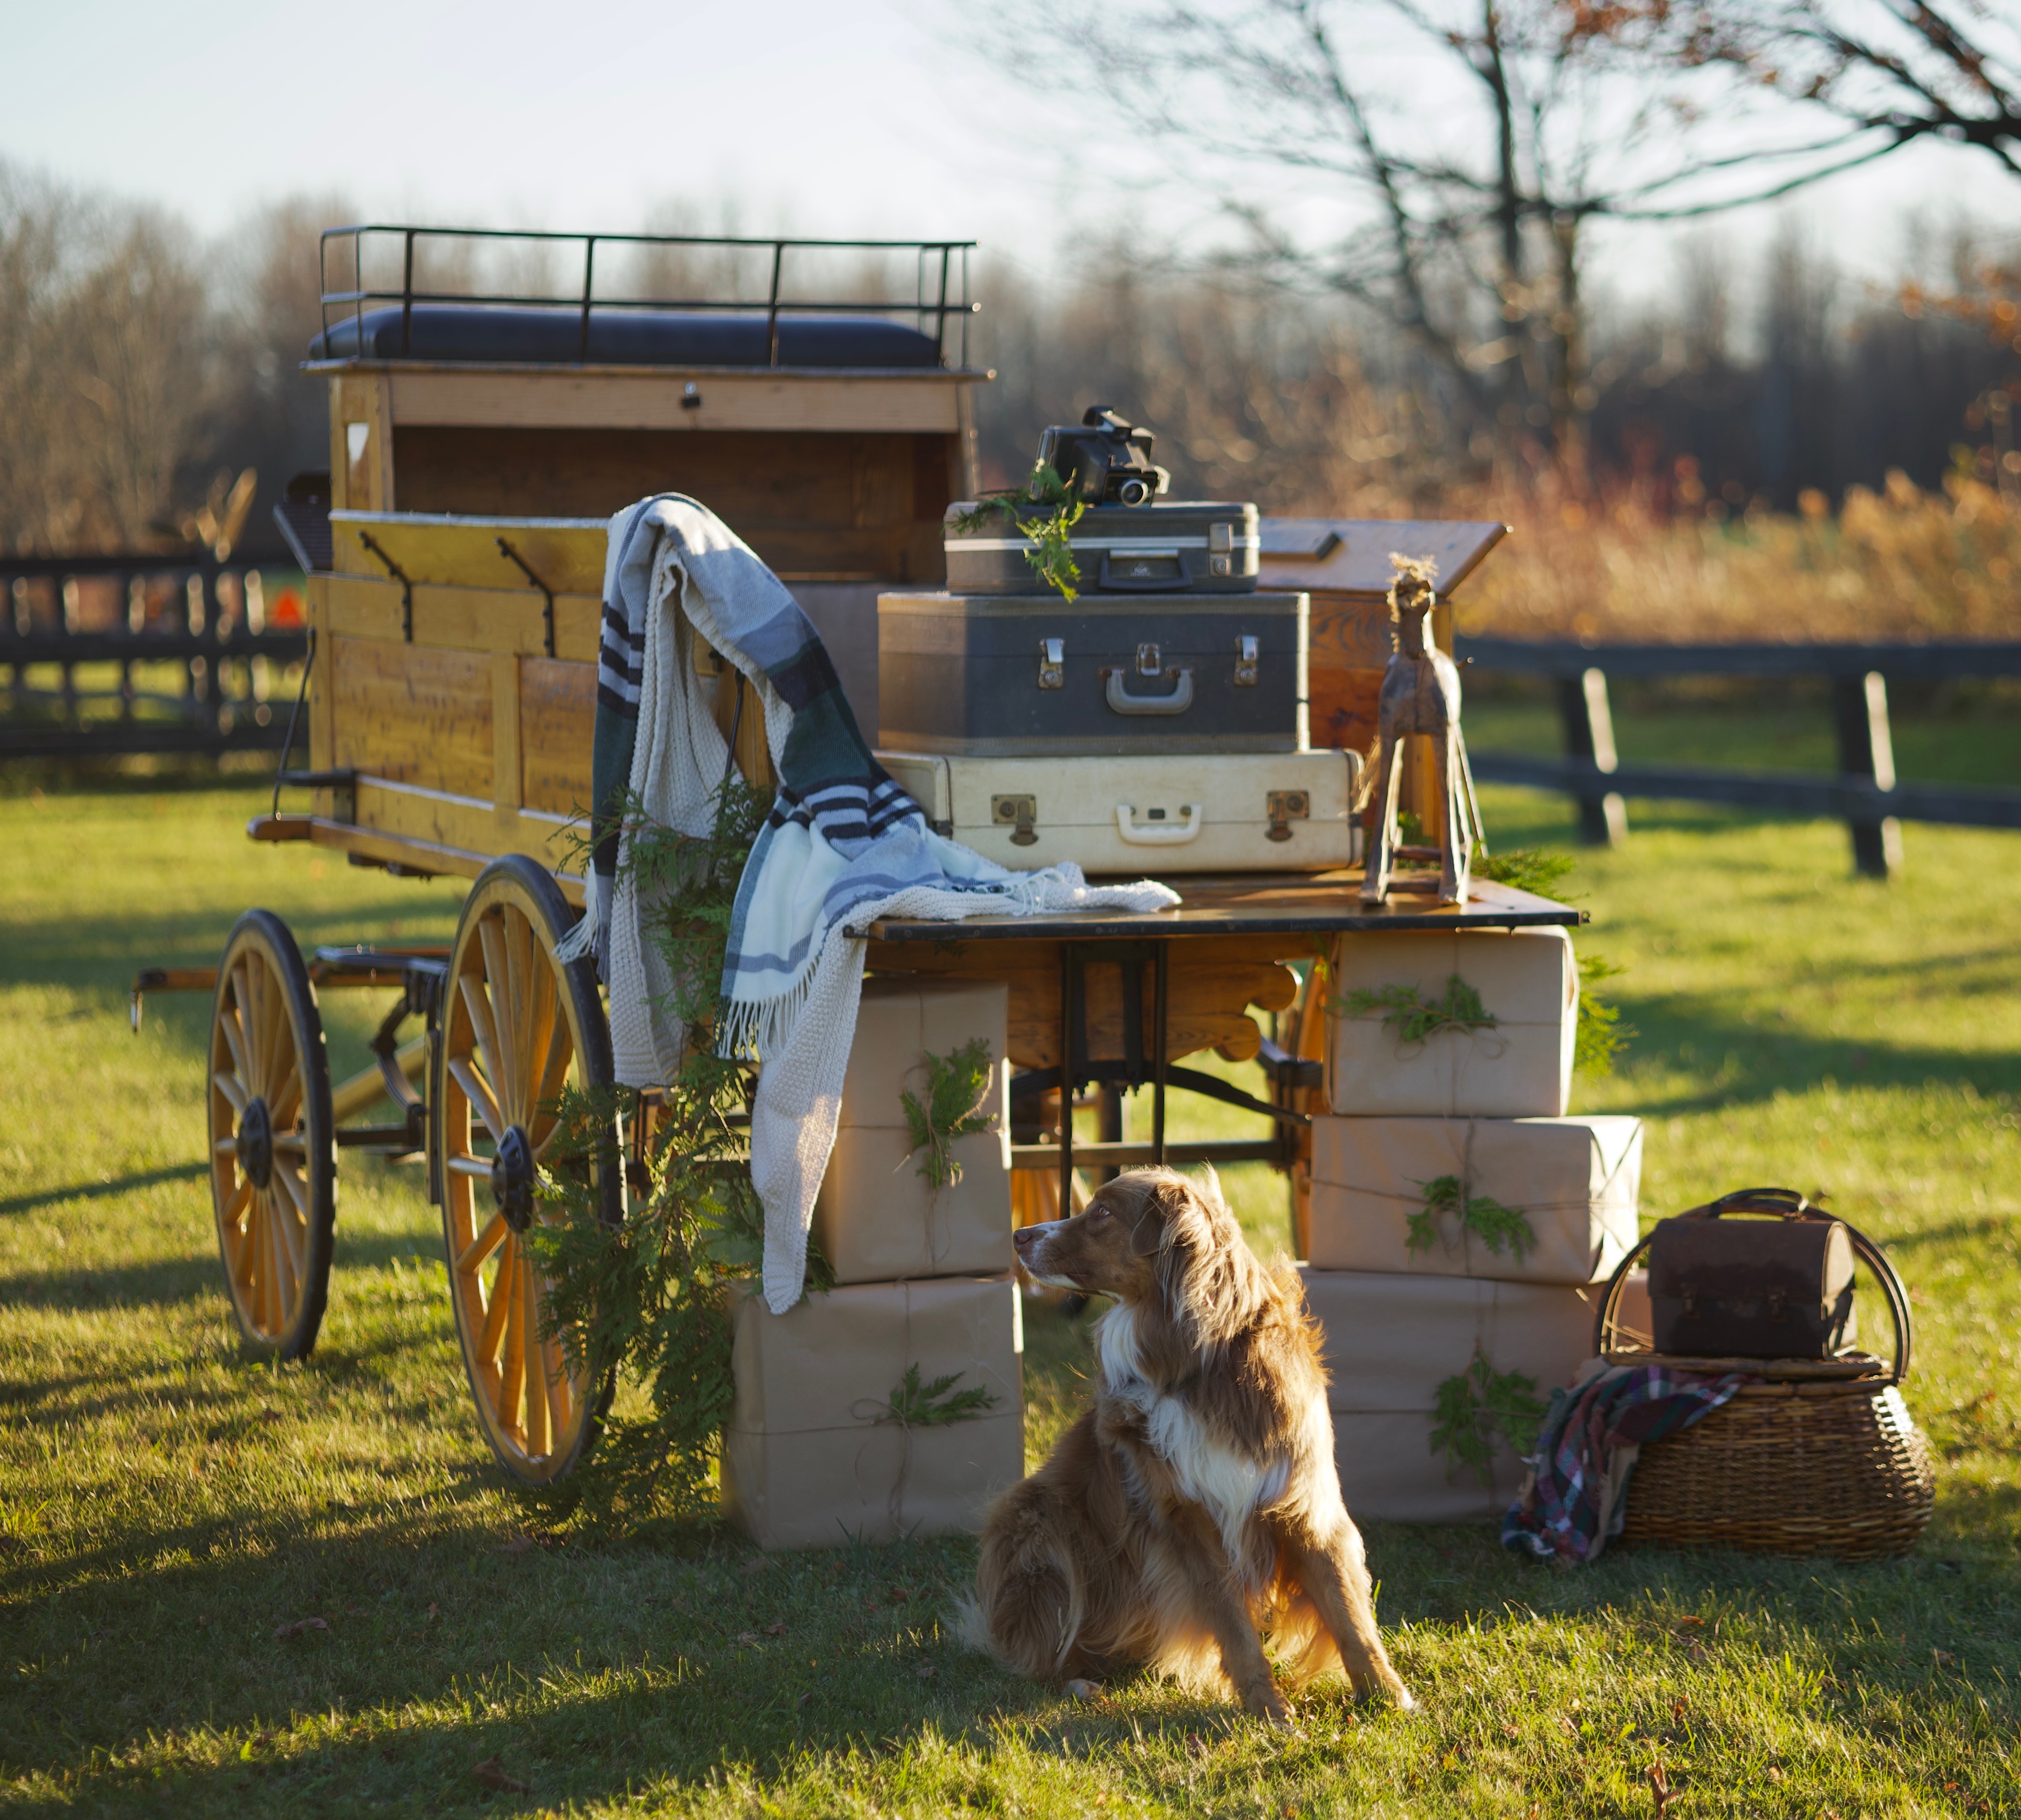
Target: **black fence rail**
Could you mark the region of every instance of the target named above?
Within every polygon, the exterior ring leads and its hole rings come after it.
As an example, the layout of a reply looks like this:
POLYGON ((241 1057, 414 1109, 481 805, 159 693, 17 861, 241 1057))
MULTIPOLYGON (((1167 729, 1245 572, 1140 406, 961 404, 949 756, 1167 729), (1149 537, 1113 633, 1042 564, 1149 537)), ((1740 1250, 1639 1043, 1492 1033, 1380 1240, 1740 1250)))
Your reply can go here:
POLYGON ((1901 865, 1901 821, 2021 830, 2021 789, 1897 781, 1886 700, 1888 681, 1921 683, 2021 675, 2021 642, 1837 645, 1598 645, 1476 638, 1456 640, 1456 655, 1481 670, 1546 676, 1553 680, 1566 755, 1557 759, 1484 750, 1470 755, 1477 779, 1565 791, 1578 803, 1582 838, 1595 844, 1617 843, 1626 837, 1626 797, 1707 802, 1775 813, 1844 819, 1858 872, 1886 878, 1901 865), (1608 679, 1649 679, 1699 675, 1829 680, 1840 766, 1837 777, 1620 763, 1615 747, 1608 679))
POLYGON ((0 558, 0 759, 154 753, 213 755, 237 750, 279 749, 285 738, 290 706, 282 676, 307 653, 307 632, 300 628, 253 629, 246 566, 153 555, 119 553, 57 558, 0 558), (173 666, 173 687, 144 687, 135 672, 173 666), (110 683, 81 672, 115 672, 110 683))

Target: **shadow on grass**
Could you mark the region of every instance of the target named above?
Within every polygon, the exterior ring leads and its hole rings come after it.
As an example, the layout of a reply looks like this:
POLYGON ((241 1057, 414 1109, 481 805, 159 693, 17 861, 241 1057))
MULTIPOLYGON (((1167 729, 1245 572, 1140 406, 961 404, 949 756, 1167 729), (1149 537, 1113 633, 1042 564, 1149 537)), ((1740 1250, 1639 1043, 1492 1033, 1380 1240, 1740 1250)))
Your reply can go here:
POLYGON ((1684 999, 1637 1000, 1624 993, 1619 997, 1623 1018, 1635 1028, 1623 1072, 1626 1078, 1660 1069, 1712 1079, 1702 1088, 1662 1096, 1653 1093, 1638 1095, 1634 1109, 1647 1119, 1771 1100, 1779 1094, 1804 1090, 1829 1081, 1843 1087, 1922 1089, 1933 1081, 1971 1087, 1983 1096, 2005 1099, 2021 1096, 2021 1055, 1950 1050, 1873 1039, 1820 1036, 1757 1025, 1684 999))
POLYGON ((207 1174, 206 1166, 199 1160, 95 1182, 82 1183, 45 1190, 0 1200, 0 1217, 27 1213, 72 1200, 96 1200, 173 1181, 202 1180, 207 1174))

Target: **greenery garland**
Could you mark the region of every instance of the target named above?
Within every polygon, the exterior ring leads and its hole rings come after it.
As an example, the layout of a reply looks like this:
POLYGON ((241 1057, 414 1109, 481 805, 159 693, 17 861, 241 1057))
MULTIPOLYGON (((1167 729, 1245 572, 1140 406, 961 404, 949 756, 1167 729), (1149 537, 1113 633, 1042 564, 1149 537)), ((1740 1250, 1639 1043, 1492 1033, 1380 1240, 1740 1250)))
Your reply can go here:
MULTIPOLYGON (((661 1007, 688 1032, 681 1064, 660 1095, 623 1225, 603 1224, 584 1163, 632 1095, 563 1094, 563 1134, 540 1191, 548 1218, 529 1230, 528 1243, 549 1283, 548 1321, 573 1362, 605 1386, 622 1374, 643 1384, 646 1410, 607 1417, 597 1452, 566 1480, 537 1494, 555 1511, 617 1527, 715 1514, 713 1469, 734 1395, 730 1346, 733 1293, 758 1276, 763 1244, 763 1210, 749 1172, 748 1129, 741 1121, 754 1084, 748 1065, 716 1054, 712 1035, 723 1014, 722 970, 737 886, 771 799, 732 772, 718 792, 710 833, 690 838, 652 823, 627 804, 625 865, 642 901, 654 905, 652 937, 673 981, 661 1007)), ((832 1271, 810 1243, 809 1287, 832 1287, 832 1271)))
POLYGON ((909 1155, 923 1150, 927 1152, 916 1172, 935 1191, 960 1182, 963 1171, 951 1151, 953 1139, 994 1130, 995 1113, 983 1110, 995 1072, 988 1039, 978 1036, 945 1057, 927 1052, 927 1091, 923 1099, 907 1088, 900 1095, 912 1141, 909 1155))
POLYGON ((1396 1031, 1400 1045, 1420 1044, 1444 1031, 1465 1032, 1495 1026, 1498 1018, 1486 1010, 1477 990, 1456 974, 1449 976, 1444 998, 1433 1001, 1422 999, 1416 985, 1396 983, 1374 990, 1351 990, 1336 1006, 1337 1011, 1353 1019, 1382 1011, 1383 1025, 1396 1031))

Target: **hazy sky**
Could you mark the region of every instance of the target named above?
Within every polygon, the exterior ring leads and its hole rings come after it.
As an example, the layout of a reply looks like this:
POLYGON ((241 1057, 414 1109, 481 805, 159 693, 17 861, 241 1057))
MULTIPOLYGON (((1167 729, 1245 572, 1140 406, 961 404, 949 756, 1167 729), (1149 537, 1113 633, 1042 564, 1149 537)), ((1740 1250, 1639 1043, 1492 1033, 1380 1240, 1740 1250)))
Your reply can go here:
MULTIPOLYGON (((294 190, 340 191, 378 217, 566 228, 633 227, 668 198, 687 198, 705 230, 720 228, 730 198, 745 232, 969 238, 1035 271, 1076 231, 1140 222, 1182 234, 1191 206, 1178 192, 1142 194, 1130 175, 1156 167, 1156 156, 1097 121, 1041 104, 1003 69, 1019 53, 995 7, 967 0, 582 1, 571 8, 515 0, 0 0, 0 154, 75 181, 158 199, 213 231, 260 199, 294 190)), ((1892 273, 1908 220, 1937 226, 1962 211, 2021 223, 2021 191, 1968 153, 1934 147, 1816 191, 1798 210, 1815 236, 1857 272, 1892 273)), ((1630 293, 1660 285, 1667 264, 1655 234, 1612 228, 1596 250, 1600 283, 1630 293)), ((1757 209, 1716 229, 1743 246, 1772 231, 1778 212, 1757 209)))

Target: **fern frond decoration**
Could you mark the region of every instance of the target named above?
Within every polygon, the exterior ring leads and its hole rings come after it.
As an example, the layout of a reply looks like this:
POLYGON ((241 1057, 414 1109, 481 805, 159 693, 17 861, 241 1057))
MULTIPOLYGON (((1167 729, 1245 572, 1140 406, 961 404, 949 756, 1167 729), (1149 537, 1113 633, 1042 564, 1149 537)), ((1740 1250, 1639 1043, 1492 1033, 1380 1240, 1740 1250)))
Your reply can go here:
POLYGON ((909 1429, 942 1427, 977 1419, 996 1406, 999 1399, 983 1385, 955 1390, 962 1374, 956 1372, 922 1385, 920 1366, 915 1361, 893 1389, 883 1412, 874 1419, 879 1422, 892 1422, 909 1429))
POLYGON ((1537 1397, 1535 1380, 1517 1370, 1498 1374, 1477 1346, 1466 1368, 1437 1386, 1430 1450, 1448 1458, 1448 1476, 1463 1467, 1477 1472, 1484 1483, 1488 1483, 1495 1441, 1502 1439, 1520 1456, 1531 1447, 1548 1405, 1537 1397))
POLYGON ((1477 990, 1456 974, 1449 976, 1444 997, 1433 1000, 1423 999, 1416 985, 1393 984, 1375 990, 1359 989, 1349 992, 1334 1006, 1337 1014, 1359 1019, 1380 1012, 1383 1025, 1396 1032, 1400 1045, 1420 1044, 1443 1031, 1461 1032, 1495 1026, 1498 1020, 1485 1009, 1477 990))
POLYGON ((988 1039, 978 1036, 945 1057, 927 1052, 927 1091, 923 1099, 908 1088, 900 1094, 912 1141, 908 1156, 924 1150, 927 1153, 916 1171, 934 1191, 960 1182, 963 1171, 951 1151, 955 1138, 995 1129, 995 1114, 984 1111, 994 1074, 988 1039))
POLYGON ((1469 1197, 1459 1177, 1449 1174, 1417 1184, 1424 1191, 1424 1204, 1407 1216, 1407 1248, 1412 1251, 1430 1250, 1440 1242, 1439 1218, 1451 1214, 1462 1232, 1472 1232, 1498 1257, 1506 1249, 1520 1261, 1535 1246, 1535 1236, 1524 1210, 1508 1207, 1489 1196, 1469 1197))
POLYGON ((1049 463, 1037 463, 1026 486, 984 493, 973 507, 956 515, 951 523, 960 535, 973 535, 996 518, 1016 527, 1028 541, 1024 558, 1036 574, 1069 603, 1076 599, 1081 575, 1072 552, 1071 533, 1086 510, 1086 502, 1070 495, 1065 482, 1049 463))

